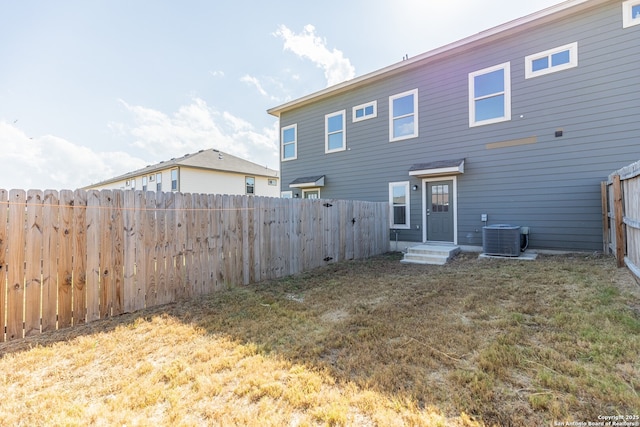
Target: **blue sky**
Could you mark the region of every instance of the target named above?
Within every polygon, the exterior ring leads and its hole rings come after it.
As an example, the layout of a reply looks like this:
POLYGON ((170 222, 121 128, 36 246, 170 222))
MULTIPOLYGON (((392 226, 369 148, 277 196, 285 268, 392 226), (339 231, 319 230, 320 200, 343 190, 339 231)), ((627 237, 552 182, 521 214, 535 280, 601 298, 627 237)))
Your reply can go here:
POLYGON ((278 120, 266 113, 267 109, 326 87, 401 61, 404 55, 413 56, 555 4, 560 0, 392 0, 365 0, 306 2, 285 0, 272 2, 197 0, 170 1, 164 0, 0 0, 0 188, 74 189, 157 162, 208 148, 216 148, 278 170, 278 120))

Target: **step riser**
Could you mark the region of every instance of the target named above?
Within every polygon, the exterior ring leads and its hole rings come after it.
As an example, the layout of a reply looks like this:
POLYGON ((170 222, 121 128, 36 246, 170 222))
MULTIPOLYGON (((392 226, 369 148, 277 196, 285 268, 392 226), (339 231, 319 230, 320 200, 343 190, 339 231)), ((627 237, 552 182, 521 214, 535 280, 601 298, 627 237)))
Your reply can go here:
POLYGON ((442 256, 442 255, 446 256, 450 256, 454 255, 458 253, 459 252, 454 250, 448 251, 431 250, 421 249, 414 250, 410 249, 409 248, 407 254, 435 255, 442 256))
POLYGON ((455 255, 460 252, 460 249, 456 247, 448 248, 450 247, 427 247, 423 246, 408 248, 406 253, 401 261, 403 263, 409 263, 429 265, 444 265, 455 255))

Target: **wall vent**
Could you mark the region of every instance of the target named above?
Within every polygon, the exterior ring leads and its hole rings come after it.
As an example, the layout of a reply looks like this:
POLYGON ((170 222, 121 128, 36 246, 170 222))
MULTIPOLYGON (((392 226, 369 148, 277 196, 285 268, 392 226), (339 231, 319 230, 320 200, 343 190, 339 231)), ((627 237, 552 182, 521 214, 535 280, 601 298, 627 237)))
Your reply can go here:
POLYGON ((489 255, 505 256, 518 257, 520 254, 520 226, 516 226, 505 224, 495 224, 497 225, 483 226, 483 250, 484 254, 489 255))

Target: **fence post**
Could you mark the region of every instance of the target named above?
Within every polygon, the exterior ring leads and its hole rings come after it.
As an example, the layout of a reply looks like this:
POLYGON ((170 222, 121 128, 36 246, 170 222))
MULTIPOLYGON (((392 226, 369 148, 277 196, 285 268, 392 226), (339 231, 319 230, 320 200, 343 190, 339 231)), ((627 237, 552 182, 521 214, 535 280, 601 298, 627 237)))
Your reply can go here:
POLYGON ((623 215, 623 206, 622 185, 621 180, 619 175, 614 175, 613 179, 614 201, 614 211, 616 228, 616 251, 617 267, 624 267, 625 245, 625 237, 623 215))
POLYGON ((602 212, 603 234, 603 252, 605 255, 609 253, 609 223, 608 218, 609 218, 608 195, 608 186, 606 180, 601 183, 601 194, 602 212))

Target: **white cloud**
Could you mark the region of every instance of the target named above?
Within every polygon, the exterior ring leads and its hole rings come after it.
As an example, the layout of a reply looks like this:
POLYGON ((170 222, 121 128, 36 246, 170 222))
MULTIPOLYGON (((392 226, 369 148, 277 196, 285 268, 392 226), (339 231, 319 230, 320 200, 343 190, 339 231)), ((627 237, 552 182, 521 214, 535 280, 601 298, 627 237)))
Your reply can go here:
POLYGON ((274 169, 278 169, 278 139, 277 120, 272 128, 265 128, 257 131, 251 123, 228 112, 220 112, 209 106, 203 99, 195 98, 191 104, 180 107, 176 112, 170 115, 145 107, 131 105, 124 101, 120 101, 133 116, 134 124, 126 131, 135 138, 133 145, 147 152, 158 161, 172 158, 203 149, 214 148, 222 151, 274 169))
POLYGON ((210 71, 210 74, 214 77, 224 77, 225 75, 224 71, 220 70, 213 70, 215 71, 210 71))
POLYGON ((311 25, 305 26, 302 33, 297 34, 282 24, 274 34, 284 40, 284 49, 292 52, 302 58, 309 59, 320 68, 323 69, 328 87, 353 78, 355 75, 355 69, 352 65, 349 59, 344 57, 343 52, 337 49, 329 50, 326 45, 326 40, 315 35, 315 26, 311 25))
POLYGON ((24 132, 12 124, 0 120, 0 162, 3 166, 0 170, 0 188, 11 189, 74 189, 145 166, 145 162, 123 152, 99 152, 52 135, 29 138, 24 132))
POLYGON ((265 91, 260 82, 256 77, 245 75, 240 80, 245 83, 255 86, 259 93, 264 96, 268 96, 268 93, 265 91))

